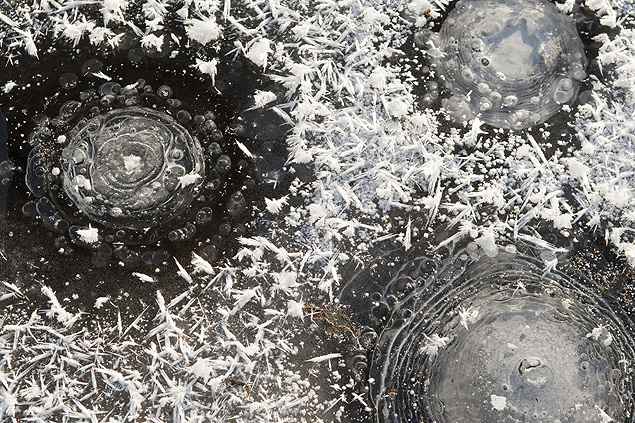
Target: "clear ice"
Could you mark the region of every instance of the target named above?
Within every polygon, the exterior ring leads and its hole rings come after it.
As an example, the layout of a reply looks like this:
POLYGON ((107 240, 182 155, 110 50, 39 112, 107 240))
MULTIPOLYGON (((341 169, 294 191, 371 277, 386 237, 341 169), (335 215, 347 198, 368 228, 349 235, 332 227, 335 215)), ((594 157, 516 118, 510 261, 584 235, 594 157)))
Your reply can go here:
POLYGON ((490 126, 519 130, 544 122, 566 104, 575 100, 581 81, 586 78, 585 70, 587 62, 583 46, 572 18, 558 11, 552 2, 544 0, 460 0, 444 22, 439 34, 432 34, 427 41, 428 51, 435 66, 437 77, 452 95, 441 102, 445 110, 454 120, 462 123, 478 116, 490 126))
POLYGON ((623 415, 619 383, 622 372, 611 343, 612 337, 610 330, 594 324, 577 303, 570 303, 568 309, 560 298, 532 295, 481 291, 469 306, 479 311, 478 319, 465 330, 458 330, 453 344, 439 354, 429 370, 431 385, 430 393, 444 410, 436 416, 439 422, 477 421, 482 422, 560 422, 565 423, 602 422, 603 413, 615 419, 623 415), (598 337, 592 335, 595 328, 598 337))
POLYGON ((601 289, 589 282, 589 286, 556 271, 544 276, 542 262, 502 252, 495 258, 480 257, 470 264, 460 259, 454 260, 396 305, 389 323, 380 336, 371 362, 371 397, 374 402, 379 423, 429 422, 444 423, 602 423, 627 421, 633 410, 633 386, 630 364, 635 357, 631 321, 621 312, 617 313, 600 295, 601 289))
POLYGON ((66 135, 68 143, 61 154, 63 189, 81 211, 91 219, 107 226, 118 228, 141 229, 155 226, 173 219, 184 211, 194 198, 194 192, 204 180, 205 165, 201 146, 183 127, 167 114, 144 107, 132 107, 112 111, 79 123, 66 135))

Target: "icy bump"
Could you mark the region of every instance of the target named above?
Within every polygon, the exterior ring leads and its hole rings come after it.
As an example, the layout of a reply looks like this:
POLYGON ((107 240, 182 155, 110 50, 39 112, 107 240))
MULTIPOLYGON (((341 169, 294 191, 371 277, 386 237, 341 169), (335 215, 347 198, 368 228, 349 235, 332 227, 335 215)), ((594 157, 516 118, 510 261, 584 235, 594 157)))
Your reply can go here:
POLYGON ((600 295, 601 289, 588 281, 581 282, 556 271, 544 275, 542 261, 501 250, 496 257, 479 256, 471 263, 458 259, 449 260, 433 277, 396 304, 389 322, 376 344, 371 365, 371 393, 379 423, 393 423, 433 421, 438 423, 481 422, 585 423, 611 421, 631 421, 633 407, 630 363, 634 357, 632 323, 623 311, 612 308, 600 295), (429 354, 433 345, 435 354, 429 354))
POLYGON ((427 47, 438 77, 452 95, 442 100, 443 107, 451 117, 461 123, 478 116, 486 123, 495 127, 519 130, 544 122, 566 104, 575 101, 581 80, 587 77, 585 71, 587 61, 582 43, 572 19, 558 11, 552 2, 540 0, 513 0, 502 2, 495 0, 460 0, 443 24, 440 33, 431 35, 427 42, 427 47))
POLYGON ((83 120, 67 133, 68 142, 61 155, 63 189, 80 210, 91 219, 109 227, 139 229, 153 227, 171 220, 180 215, 191 203, 200 184, 204 179, 205 166, 202 147, 185 129, 167 114, 144 107, 131 107, 111 111, 88 120, 83 120), (188 174, 196 182, 182 185, 181 179, 188 174))
POLYGON ((469 330, 457 333, 453 348, 448 348, 429 369, 430 380, 434 381, 431 389, 438 400, 444 405, 445 415, 454 417, 448 421, 463 420, 498 422, 509 421, 509 417, 522 421, 558 421, 592 422, 600 418, 596 406, 618 416, 621 405, 617 392, 618 387, 602 383, 611 369, 620 367, 612 356, 612 352, 597 342, 586 337, 585 329, 589 318, 582 309, 564 311, 558 300, 519 294, 512 296, 513 290, 505 294, 506 300, 494 301, 502 293, 482 291, 471 305, 480 311, 479 319, 470 326, 469 330), (506 410, 478 408, 485 401, 494 395, 506 398, 506 410))

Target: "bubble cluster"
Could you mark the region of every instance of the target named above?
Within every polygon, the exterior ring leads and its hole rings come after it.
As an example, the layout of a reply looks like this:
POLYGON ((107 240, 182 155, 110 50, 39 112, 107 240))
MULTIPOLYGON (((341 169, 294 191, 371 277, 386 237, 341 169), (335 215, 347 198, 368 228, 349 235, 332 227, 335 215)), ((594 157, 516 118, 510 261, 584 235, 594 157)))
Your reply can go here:
POLYGON ((204 179, 204 160, 201 146, 185 129, 167 114, 150 109, 135 106, 123 109, 113 110, 88 120, 83 120, 68 132, 69 140, 61 155, 61 175, 65 192, 82 212, 93 220, 111 227, 138 229, 155 226, 173 219, 184 211, 194 198, 194 194, 204 179))
POLYGON ((545 275, 543 261, 515 253, 501 252, 495 257, 460 255, 455 257, 394 306, 389 321, 379 338, 373 354, 370 373, 372 397, 378 423, 428 422, 550 422, 565 423, 627 421, 633 413, 631 364, 635 356, 631 322, 623 311, 600 296, 600 289, 588 280, 580 280, 555 270, 545 275))
MULTIPOLYGON (((196 113, 176 97, 171 86, 161 85, 155 90, 142 79, 125 87, 116 82, 106 82, 97 87, 81 91, 72 99, 61 104, 58 115, 52 118, 42 115, 35 117, 36 128, 27 138, 32 146, 26 168, 26 184, 36 199, 23 205, 24 214, 37 217, 49 228, 60 234, 54 243, 61 251, 72 252, 72 244, 80 244, 94 249, 96 263, 105 264, 113 256, 125 262, 161 263, 170 257, 165 250, 153 249, 141 253, 135 248, 154 245, 165 239, 173 243, 192 240, 200 229, 209 225, 224 225, 248 207, 238 184, 238 192, 228 191, 230 178, 240 179, 231 152, 235 150, 216 123, 216 115, 210 110, 196 113), (216 215, 220 204, 226 217, 216 215)), ((72 92, 78 88, 79 81, 65 73, 59 81, 61 87, 72 92)), ((100 69, 99 63, 92 61, 84 66, 87 72, 100 69)))
POLYGON ((581 81, 586 78, 585 70, 587 62, 583 46, 572 18, 559 12, 553 3, 545 0, 513 0, 502 2, 494 0, 460 0, 443 24, 440 33, 428 36, 426 47, 436 69, 437 77, 452 95, 441 100, 445 111, 458 122, 464 122, 477 116, 490 126, 519 130, 544 122, 565 105, 574 101, 581 81))

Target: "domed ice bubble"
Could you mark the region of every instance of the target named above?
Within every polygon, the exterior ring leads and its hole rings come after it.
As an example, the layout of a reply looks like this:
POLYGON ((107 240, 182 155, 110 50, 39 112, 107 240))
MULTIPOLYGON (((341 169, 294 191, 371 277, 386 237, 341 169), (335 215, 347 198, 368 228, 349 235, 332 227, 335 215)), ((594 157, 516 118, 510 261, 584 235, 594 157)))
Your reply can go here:
POLYGON ((440 33, 429 35, 427 42, 431 59, 436 68, 436 76, 451 93, 450 97, 442 100, 443 107, 452 118, 461 123, 478 116, 486 123, 495 127, 519 130, 541 123, 548 119, 566 104, 575 101, 581 81, 586 78, 585 70, 587 63, 584 48, 572 18, 558 11, 553 3, 545 0, 513 0, 502 2, 495 0, 460 0, 443 24, 440 33))
MULTIPOLYGON (((156 226, 174 219, 186 209, 195 197, 195 192, 204 179, 205 167, 202 146, 183 127, 167 114, 144 107, 129 107, 110 111, 88 120, 82 120, 67 133, 68 143, 61 154, 63 189, 79 209, 89 218, 106 226, 118 228, 141 229, 156 226)), ((117 87, 107 87, 109 91, 117 91, 117 87)))
POLYGON ((399 423, 414 421, 456 422, 524 422, 545 423, 628 422, 633 416, 631 365, 635 357, 631 320, 599 296, 597 287, 583 285, 564 274, 554 273, 544 277, 540 261, 501 251, 496 258, 482 258, 448 280, 445 275, 460 266, 449 264, 426 284, 398 304, 374 351, 371 369, 371 391, 377 414, 376 422, 399 423))

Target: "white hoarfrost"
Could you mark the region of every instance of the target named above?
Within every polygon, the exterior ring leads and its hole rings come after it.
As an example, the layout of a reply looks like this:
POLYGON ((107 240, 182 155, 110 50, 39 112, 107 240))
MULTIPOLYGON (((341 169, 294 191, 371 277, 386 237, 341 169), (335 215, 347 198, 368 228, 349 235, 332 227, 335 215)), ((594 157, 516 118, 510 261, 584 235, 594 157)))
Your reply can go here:
POLYGON ((503 396, 500 396, 493 394, 491 396, 491 401, 492 409, 499 411, 500 411, 504 410, 507 406, 507 398, 503 396))
MULTIPOLYGON (((0 420, 43 422, 58 419, 111 423, 129 421, 170 422, 320 422, 345 420, 336 404, 345 401, 365 403, 361 396, 342 397, 341 386, 354 386, 353 380, 324 382, 316 372, 345 362, 339 352, 312 350, 295 335, 319 326, 310 305, 336 298, 341 280, 340 268, 347 263, 368 263, 368 250, 387 240, 398 241, 405 250, 435 237, 434 228, 442 228, 448 236, 430 249, 465 240, 492 257, 499 252, 501 237, 526 240, 548 249, 550 244, 540 239, 533 228, 541 222, 564 234, 580 228, 608 235, 608 240, 635 266, 635 151, 635 38, 632 3, 615 0, 586 0, 586 4, 613 33, 597 35, 598 63, 605 78, 589 77, 590 90, 571 114, 572 135, 564 136, 548 127, 530 134, 489 131, 478 117, 460 129, 445 128, 438 111, 421 106, 414 53, 404 44, 414 29, 441 19, 447 0, 348 1, 181 0, 9 1, 0 4, 0 48, 8 68, 21 66, 21 55, 41 56, 48 48, 44 32, 60 42, 80 45, 81 40, 114 49, 122 42, 121 30, 132 29, 148 49, 175 41, 175 53, 191 55, 191 67, 215 84, 221 58, 203 50, 228 42, 233 54, 254 63, 286 90, 287 105, 279 106, 269 91, 253 92, 255 107, 271 107, 289 120, 289 165, 301 164, 314 172, 310 182, 293 181, 289 192, 266 200, 262 215, 275 218, 276 228, 243 239, 236 257, 212 264, 194 252, 191 263, 176 262, 174 274, 134 273, 143 282, 180 281, 180 292, 149 292, 142 299, 127 291, 98 299, 86 314, 72 309, 48 287, 41 288, 47 304, 39 308, 25 301, 5 310, 0 325, 0 420), (571 146, 566 154, 553 154, 554 146, 571 146), (178 19, 170 23, 171 10, 177 10, 178 19)), ((421 353, 432 357, 450 341, 434 333, 421 346, 421 353)), ((466 328, 478 318, 477 309, 460 309, 461 324, 466 328)), ((606 345, 612 340, 609 332, 601 327, 588 335, 606 345)), ((6 94, 25 89, 6 79, 1 90, 6 94)), ((5 283, 0 298, 24 298, 5 283)), ((506 398, 492 395, 491 406, 498 411, 506 407, 506 398)), ((79 235, 89 244, 99 239, 96 228, 79 235)), ((573 10, 573 2, 566 0, 558 7, 565 12, 573 10)), ((180 182, 184 186, 199 182, 185 175, 180 182)), ((544 274, 554 269, 558 261, 547 261, 544 274)), ((80 188, 90 183, 78 177, 74 182, 80 188)), ((135 161, 129 158, 124 167, 134 171, 135 161)))
POLYGON ((96 244, 99 240, 99 233, 98 228, 90 226, 87 228, 77 230, 77 234, 84 243, 91 244, 96 244))

